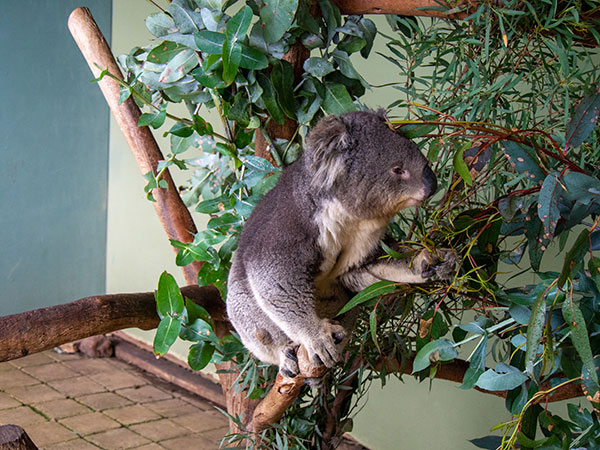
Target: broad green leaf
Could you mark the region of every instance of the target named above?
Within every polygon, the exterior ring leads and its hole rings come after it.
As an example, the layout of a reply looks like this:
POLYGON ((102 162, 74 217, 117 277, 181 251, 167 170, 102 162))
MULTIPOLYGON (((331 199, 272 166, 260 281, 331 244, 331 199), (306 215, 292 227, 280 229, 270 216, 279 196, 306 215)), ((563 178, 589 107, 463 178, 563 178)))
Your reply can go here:
POLYGON ((227 87, 229 85, 235 80, 241 59, 241 48, 239 44, 233 40, 226 39, 223 45, 223 51, 222 55, 223 63, 223 79, 227 87))
POLYGON ((203 341, 216 342, 218 341, 211 324, 202 318, 196 318, 196 320, 192 321, 191 320, 181 328, 179 335, 182 339, 194 342, 203 341))
POLYGON ((523 372, 512 370, 505 373, 498 373, 491 369, 487 369, 479 378, 476 384, 479 388, 491 391, 505 391, 514 389, 524 383, 529 378, 523 372))
POLYGON ((158 288, 155 293, 155 297, 157 305, 157 311, 161 319, 170 316, 181 316, 184 310, 184 301, 179 288, 173 276, 165 271, 161 275, 159 279, 158 288))
POLYGON ((244 38, 248 30, 252 17, 252 11, 249 6, 245 6, 237 13, 227 22, 226 29, 226 35, 227 39, 233 42, 236 42, 244 38))
POLYGON ((295 14, 298 7, 298 0, 261 0, 260 5, 260 17, 265 41, 269 44, 274 43, 280 40, 285 32, 289 29, 294 19, 295 14))
POLYGON ((179 80, 185 76, 189 72, 198 65, 199 61, 195 51, 187 49, 180 52, 171 59, 161 74, 159 80, 162 83, 171 83, 179 80))
POLYGON ((582 261, 584 257, 589 250, 590 245, 589 234, 590 234, 588 229, 583 229, 580 233, 578 237, 570 250, 566 253, 562 270, 558 279, 558 286, 562 287, 567 280, 571 276, 571 272, 573 268, 577 263, 582 261))
POLYGON ((355 106, 345 86, 338 83, 325 83, 325 97, 322 104, 323 109, 330 114, 340 115, 355 110, 355 106))
POLYGON ((545 173, 539 160, 533 149, 522 144, 511 141, 503 141, 503 150, 507 157, 510 163, 518 173, 525 173, 527 177, 537 184, 541 183, 545 178, 545 173))
POLYGON ((413 374, 421 371, 438 361, 448 361, 454 359, 459 355, 452 341, 443 338, 427 343, 417 354, 413 362, 413 374))
POLYGON ((538 296, 533 306, 527 330, 526 350, 525 359, 525 369, 529 376, 533 378, 534 370, 534 363, 537 357, 538 347, 541 340, 546 322, 546 299, 545 292, 541 292, 538 296))
POLYGON ((229 196, 220 196, 212 199, 205 200, 201 202, 197 205, 195 211, 204 214, 214 214, 224 210, 229 209, 226 205, 229 201, 229 196))
POLYGON ((562 313, 565 320, 569 326, 571 333, 571 340, 585 367, 588 371, 593 382, 598 385, 599 381, 594 362, 594 359, 584 318, 580 308, 575 302, 567 298, 563 303, 562 308, 562 313))
POLYGON ((256 74, 257 80, 263 91, 262 99, 272 119, 279 124, 283 124, 285 120, 283 112, 278 104, 275 91, 271 81, 265 74, 260 72, 256 74))
POLYGON ((388 294, 394 291, 396 287, 396 283, 389 281, 379 281, 358 293, 344 305, 337 315, 343 314, 353 308, 372 299, 388 294))
POLYGON ((177 32, 178 30, 174 23, 173 19, 166 14, 162 13, 155 13, 147 17, 146 22, 146 27, 153 35, 157 37, 161 37, 171 33, 177 32))
POLYGON ((297 102, 294 96, 294 72, 290 63, 286 61, 283 60, 274 62, 271 74, 271 80, 274 88, 277 94, 278 103, 287 116, 293 119, 296 119, 297 102))
POLYGON ((586 205, 593 201, 600 204, 600 180, 596 178, 582 173, 572 171, 568 171, 562 176, 561 181, 564 186, 566 191, 563 191, 565 197, 572 201, 582 203, 586 205))
POLYGON ((460 149, 455 152, 453 159, 453 165, 456 172, 463 180, 468 186, 472 185, 473 181, 468 167, 463 157, 463 152, 469 147, 461 146, 460 149))
POLYGON ((154 350, 154 354, 162 356, 166 354, 178 337, 181 326, 181 319, 171 316, 167 316, 162 318, 157 328, 153 344, 154 350))
POLYGON ((207 342, 198 342, 190 347, 188 357, 188 363, 191 369, 195 371, 199 371, 205 368, 209 364, 214 353, 215 349, 213 345, 207 342))
POLYGON ((316 77, 322 77, 334 71, 334 67, 332 63, 325 59, 320 57, 312 57, 307 59, 304 63, 303 67, 305 71, 316 77))
POLYGON ((189 8, 186 1, 179 0, 175 0, 170 2, 167 8, 167 12, 171 15, 176 25, 181 33, 191 33, 205 27, 204 25, 201 14, 189 8))
POLYGON ((144 113, 140 115, 138 122, 138 126, 150 126, 155 129, 160 128, 163 124, 166 118, 166 111, 167 103, 161 105, 160 109, 156 110, 152 113, 144 113))
POLYGON ((213 55, 221 55, 223 52, 223 45, 225 41, 225 35, 221 33, 205 30, 199 31, 201 32, 194 33, 194 38, 197 46, 202 52, 213 55))
POLYGON ((544 233, 549 238, 553 236, 560 214, 558 206, 559 197, 563 191, 556 174, 549 174, 544 180, 538 198, 538 215, 544 227, 544 233))
POLYGON ((268 65, 268 61, 266 57, 263 53, 256 49, 240 43, 241 49, 241 57, 239 65, 243 68, 248 69, 258 70, 266 68, 268 65))
POLYGON ((566 132, 566 139, 567 146, 573 148, 582 144, 589 136, 597 124, 600 113, 600 83, 590 94, 586 95, 576 107, 573 116, 567 125, 566 132))
POLYGON ((180 52, 187 48, 183 45, 179 44, 175 42, 167 41, 163 41, 162 43, 155 47, 148 54, 146 60, 157 64, 166 64, 180 52))

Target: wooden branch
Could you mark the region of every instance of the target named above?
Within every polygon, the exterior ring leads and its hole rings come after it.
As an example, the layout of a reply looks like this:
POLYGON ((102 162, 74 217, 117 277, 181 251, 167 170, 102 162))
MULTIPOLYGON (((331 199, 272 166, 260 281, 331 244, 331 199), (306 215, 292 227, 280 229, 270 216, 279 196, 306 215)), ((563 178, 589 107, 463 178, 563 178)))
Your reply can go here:
POLYGON ((27 434, 24 429, 16 425, 4 425, 0 427, 0 450, 38 450, 38 448, 27 434))
POLYGON ((333 0, 340 10, 341 14, 393 14, 409 16, 445 17, 460 18, 467 15, 463 13, 456 14, 456 7, 467 7, 467 10, 477 6, 478 2, 468 0, 464 1, 460 1, 454 6, 448 6, 448 10, 427 10, 427 8, 439 8, 447 3, 443 0, 373 0, 333 0))
MULTIPOLYGON (((156 172, 157 164, 164 158, 149 128, 137 126, 141 112, 131 97, 119 105, 120 84, 106 75, 98 84, 110 108, 134 155, 141 173, 156 172)), ((91 70, 94 77, 98 77, 103 69, 107 69, 114 76, 122 80, 123 77, 106 41, 87 8, 77 8, 71 14, 68 20, 68 27, 91 70)), ((164 170, 162 177, 168 184, 168 189, 157 188, 152 192, 156 201, 154 205, 156 212, 169 239, 174 239, 184 242, 191 242, 197 230, 189 211, 182 201, 168 170, 164 170)), ((182 269, 188 284, 197 284, 197 276, 202 264, 196 261, 182 269)))
MULTIPOLYGON (((108 295, 88 297, 65 304, 43 308, 0 318, 0 362, 15 359, 69 342, 126 328, 136 327, 146 330, 156 328, 159 322, 153 292, 108 295)), ((212 287, 187 286, 181 289, 184 296, 189 298, 206 309, 211 315, 215 323, 215 332, 221 336, 227 333, 229 328, 224 305, 216 288, 212 287)))

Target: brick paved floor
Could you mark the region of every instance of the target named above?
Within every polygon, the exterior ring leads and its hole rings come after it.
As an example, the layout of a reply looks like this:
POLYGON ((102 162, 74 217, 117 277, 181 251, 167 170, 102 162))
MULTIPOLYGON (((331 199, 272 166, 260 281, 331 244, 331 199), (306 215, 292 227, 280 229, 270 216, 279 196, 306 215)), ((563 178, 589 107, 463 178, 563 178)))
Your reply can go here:
POLYGON ((51 450, 124 449, 166 449, 189 450, 217 449, 221 438, 228 432, 228 421, 212 404, 113 358, 93 359, 77 354, 57 354, 51 350, 9 362, 0 363, 0 425, 13 424, 23 427, 39 448, 51 450))

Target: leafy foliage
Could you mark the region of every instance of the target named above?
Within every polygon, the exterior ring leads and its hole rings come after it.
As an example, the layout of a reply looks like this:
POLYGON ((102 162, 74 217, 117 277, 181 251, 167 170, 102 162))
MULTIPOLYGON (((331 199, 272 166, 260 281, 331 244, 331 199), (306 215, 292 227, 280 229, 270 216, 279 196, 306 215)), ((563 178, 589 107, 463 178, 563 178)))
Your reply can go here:
MULTIPOLYGON (((278 426, 264 432, 262 445, 280 448, 313 448, 351 428, 357 402, 375 379, 385 380, 411 369, 419 379, 434 377, 439 367, 457 358, 466 344, 476 340, 461 387, 507 391, 506 405, 513 419, 499 426, 505 437, 472 440, 482 448, 575 448, 600 446, 598 413, 570 403, 568 421, 536 405, 567 384, 582 384, 591 397, 598 401, 600 306, 600 260, 593 252, 599 248, 600 194, 600 144, 597 125, 600 109, 600 78, 593 57, 582 43, 599 40, 592 1, 547 1, 541 2, 483 2, 463 21, 388 17, 393 33, 384 36, 388 52, 381 54, 398 72, 391 81, 399 96, 390 106, 395 129, 416 141, 431 161, 439 181, 440 195, 414 213, 403 213, 390 226, 389 235, 411 247, 452 247, 461 257, 460 270, 451 282, 414 286, 380 282, 357 295, 345 308, 361 307, 362 313, 342 364, 330 372, 321 391, 305 390, 278 426), (328 412, 335 399, 337 405, 334 430, 328 412)), ((203 260, 199 284, 215 284, 226 296, 226 277, 241 228, 257 202, 276 182, 281 167, 298 158, 301 132, 289 141, 268 136, 269 124, 295 120, 304 127, 313 124, 322 114, 350 112, 369 85, 353 66, 351 55, 374 58, 371 51, 377 31, 372 21, 359 16, 342 17, 333 2, 319 0, 321 14, 312 16, 308 0, 253 1, 173 0, 165 11, 148 16, 147 27, 157 39, 149 48, 136 48, 118 59, 127 72, 121 98, 132 97, 147 109, 139 125, 160 128, 168 117, 177 121, 168 131, 172 151, 153 173, 146 174, 148 192, 165 187, 161 172, 172 166, 192 171, 183 193, 187 206, 212 217, 191 243, 171 242, 178 250, 177 265, 203 260), (299 75, 283 57, 292 46, 301 44, 312 52, 299 75), (259 131, 269 143, 271 161, 254 156, 254 136, 259 131), (222 120, 222 134, 202 117, 204 109, 216 109, 222 120), (190 117, 177 118, 167 111, 169 103, 185 103, 190 117)), ((198 371, 211 361, 235 360, 241 370, 237 388, 253 398, 263 396, 276 371, 252 359, 233 335, 218 341, 206 311, 179 296, 173 278, 163 274, 156 296, 161 320, 156 339, 156 353, 164 354, 177 336, 192 341, 189 364, 198 371)), ((245 436, 235 435, 227 438, 232 444, 245 436)), ((401 257, 385 245, 390 257, 401 257)))

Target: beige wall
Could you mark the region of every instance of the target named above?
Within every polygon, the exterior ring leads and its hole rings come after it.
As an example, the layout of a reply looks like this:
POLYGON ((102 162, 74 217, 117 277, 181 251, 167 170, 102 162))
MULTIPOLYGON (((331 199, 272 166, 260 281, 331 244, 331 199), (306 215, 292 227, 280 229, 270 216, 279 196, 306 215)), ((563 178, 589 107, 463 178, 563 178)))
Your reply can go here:
MULTIPOLYGON (((471 391, 461 391, 456 384, 435 380, 430 391, 428 381, 420 384, 407 375, 404 383, 391 380, 383 390, 375 381, 369 393, 368 401, 355 420, 355 437, 374 450, 429 449, 460 450, 473 447, 466 440, 486 435, 492 426, 509 418, 503 406, 503 400, 471 391), (453 412, 448 414, 449 405, 453 412)), ((145 200, 143 180, 122 135, 113 120, 111 124, 110 148, 108 222, 107 289, 108 293, 119 292, 148 291, 155 289, 160 273, 166 269, 183 284, 182 272, 174 265, 174 254, 156 217, 152 204, 145 200)), ((126 53, 133 47, 143 45, 151 38, 144 25, 144 18, 157 9, 145 0, 113 0, 113 50, 115 54, 126 53)), ((392 65, 374 54, 368 62, 357 62, 358 69, 370 83, 381 84, 393 80, 397 75, 392 65)), ((398 96, 395 91, 390 88, 367 95, 365 103, 372 107, 385 106, 398 96)), ((131 330, 134 335, 151 341, 154 333, 131 330)), ((178 346, 173 352, 185 360, 186 346, 178 346)), ((165 154, 168 150, 168 141, 159 137, 159 144, 165 154)), ((384 17, 377 17, 378 26, 386 26, 384 17)))

